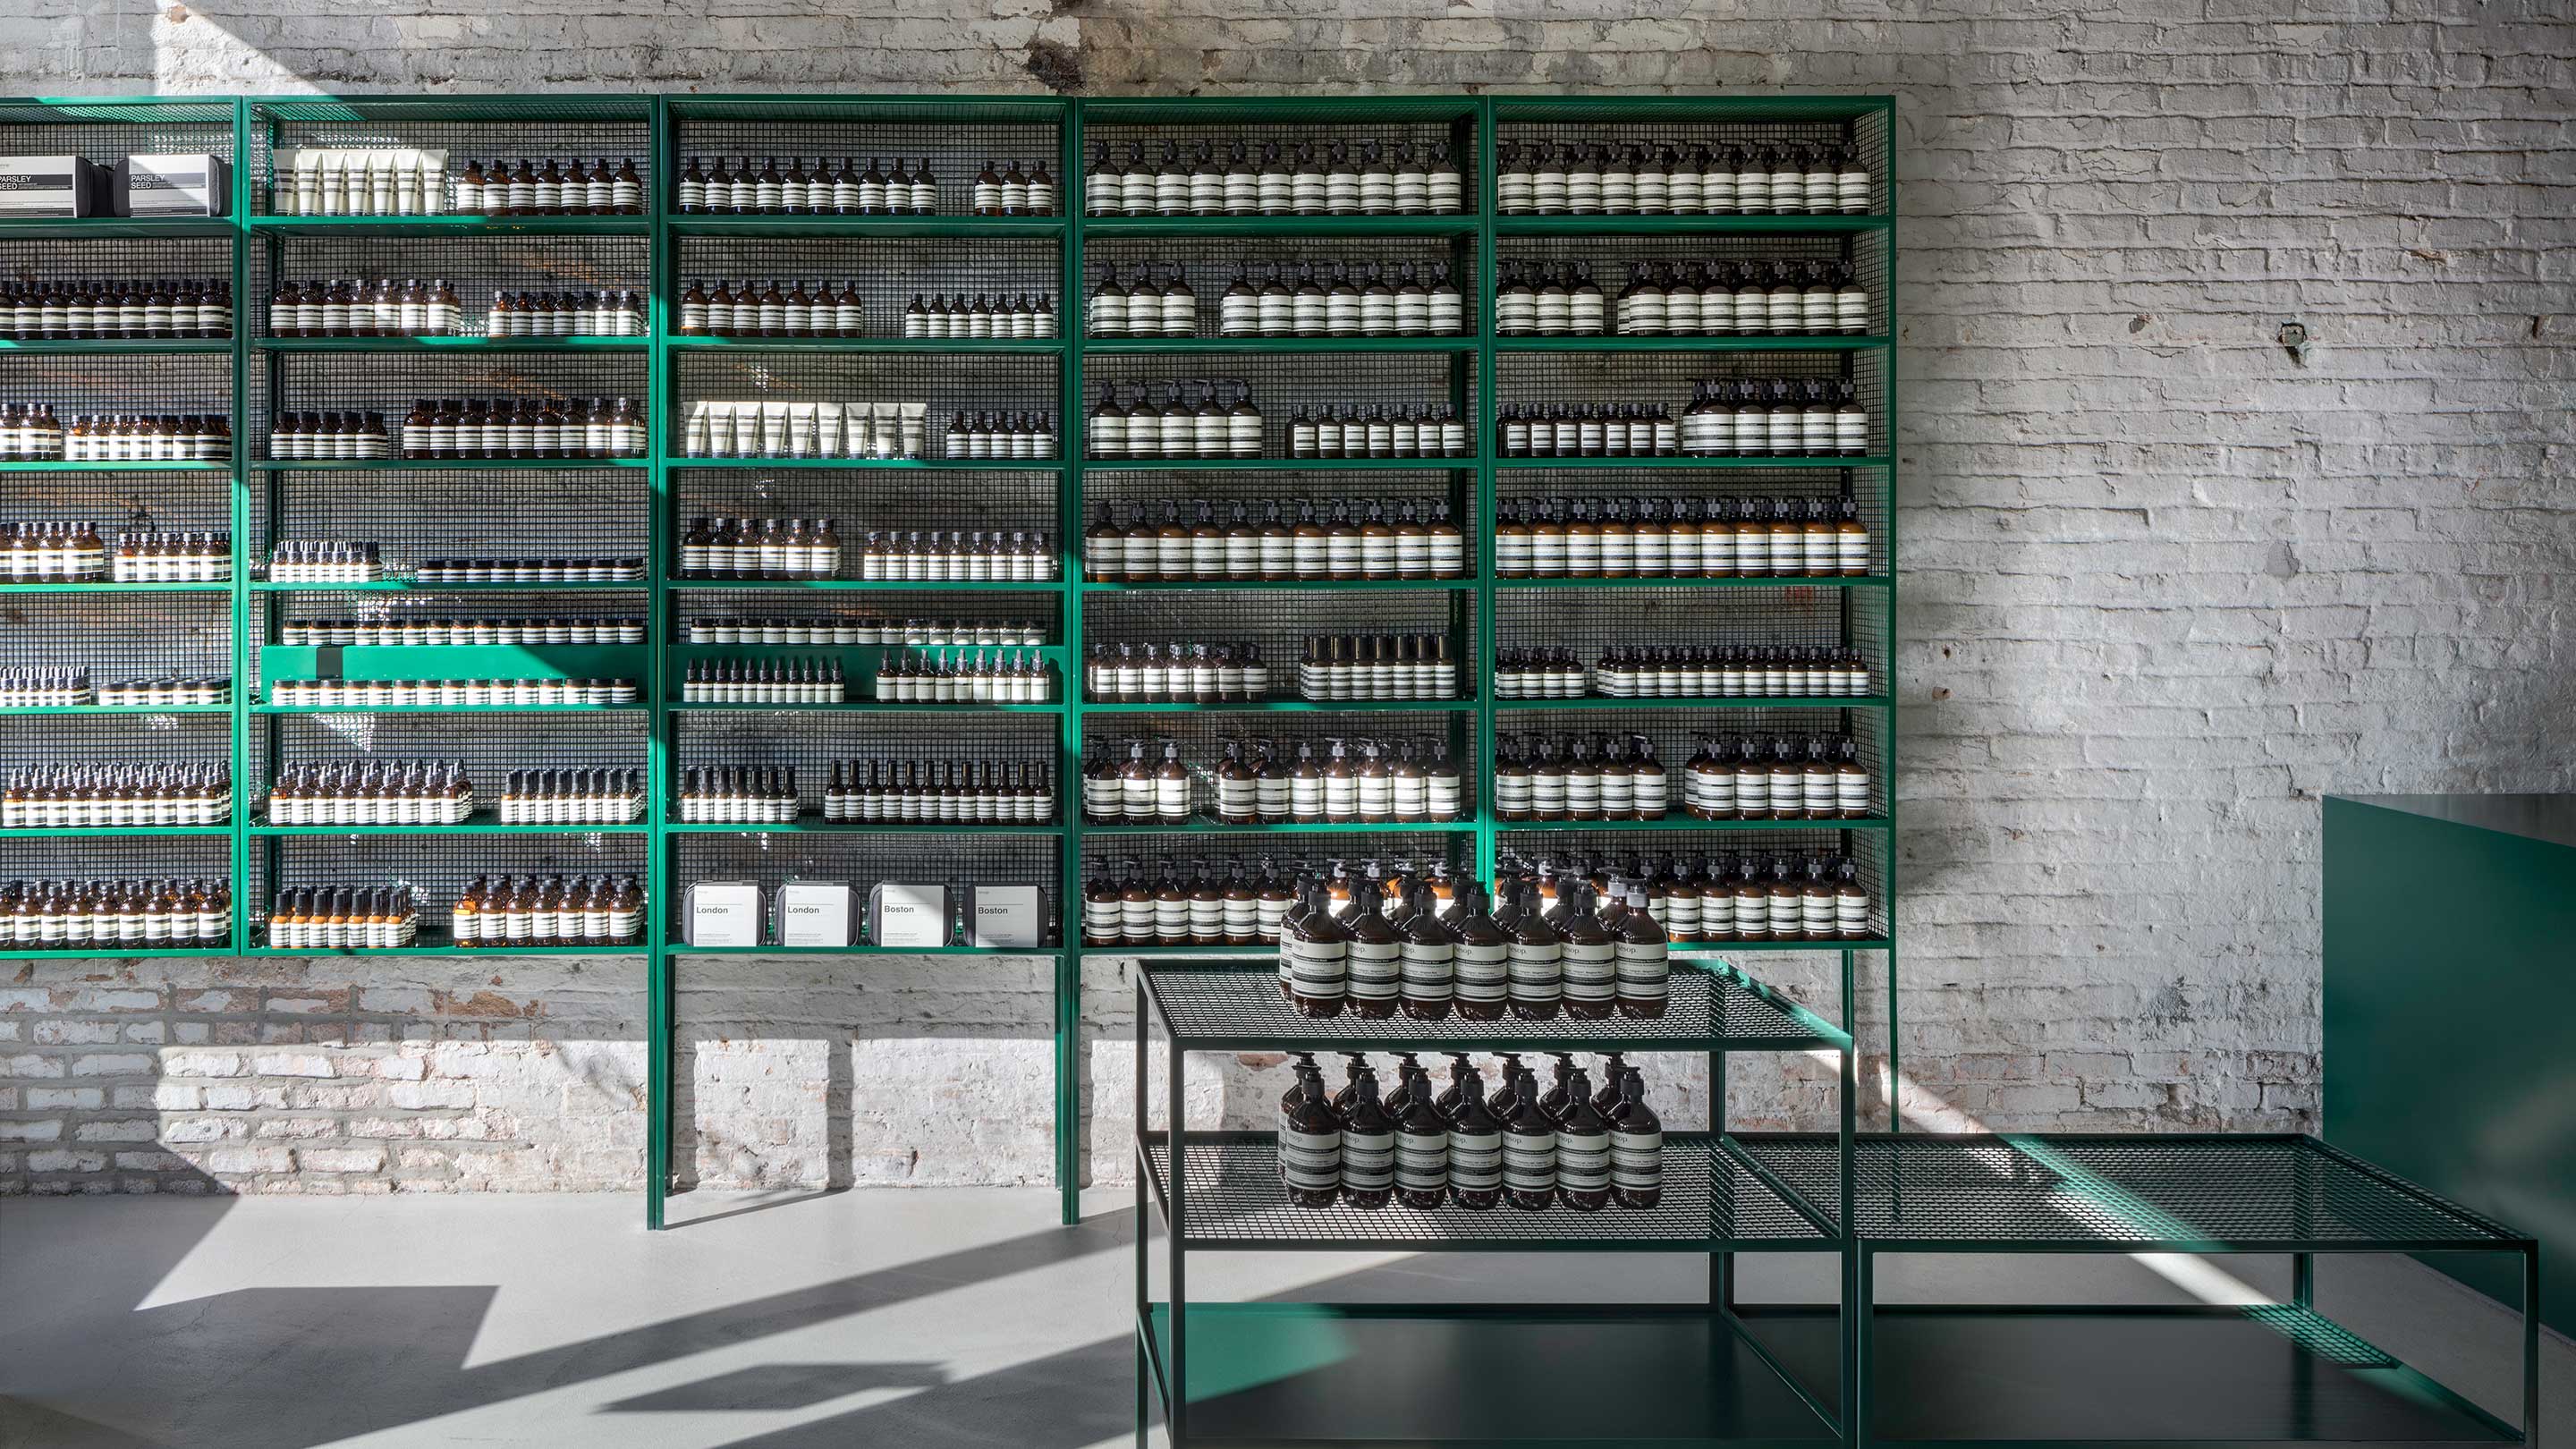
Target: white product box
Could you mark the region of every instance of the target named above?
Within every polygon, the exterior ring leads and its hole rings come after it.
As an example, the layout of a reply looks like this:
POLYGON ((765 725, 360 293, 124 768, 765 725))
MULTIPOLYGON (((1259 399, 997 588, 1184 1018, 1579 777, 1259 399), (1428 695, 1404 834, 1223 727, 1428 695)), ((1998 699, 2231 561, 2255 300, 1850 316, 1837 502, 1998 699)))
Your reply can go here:
POLYGON ((870 943, 883 947, 938 947, 948 945, 947 893, 942 885, 883 882, 872 888, 869 900, 870 943))
POLYGON ((844 948, 852 944, 856 910, 853 889, 848 883, 790 880, 783 884, 776 898, 776 941, 780 946, 844 948))
POLYGON ((229 165, 221 158, 207 153, 147 153, 127 155, 117 169, 115 177, 116 213, 130 217, 210 217, 228 215, 231 183, 229 165))
POLYGON ((108 171, 77 155, 0 156, 0 217, 86 217, 107 214, 112 204, 108 171))
POLYGON ((762 892, 756 883, 701 881, 686 889, 684 940, 688 946, 698 948, 731 947, 755 947, 762 944, 762 892))
POLYGON ((979 886, 972 888, 971 944, 980 948, 1028 948, 1040 945, 1043 926, 1041 892, 1036 886, 979 886))

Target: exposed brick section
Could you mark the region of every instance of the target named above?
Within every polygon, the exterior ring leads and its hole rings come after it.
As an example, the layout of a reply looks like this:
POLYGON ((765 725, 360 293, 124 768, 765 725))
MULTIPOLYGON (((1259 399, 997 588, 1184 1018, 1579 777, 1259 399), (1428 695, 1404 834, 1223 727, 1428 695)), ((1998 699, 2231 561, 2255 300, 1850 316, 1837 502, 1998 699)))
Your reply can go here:
MULTIPOLYGON (((2558 739, 2576 690, 2561 641, 2576 592, 2576 541, 2564 526, 2572 193, 2564 148, 2576 75, 2562 14, 2526 0, 2397 9, 2383 0, 2257 0, 2200 13, 2143 0, 2048 12, 1951 0, 1838 11, 1792 0, 1320 0, 1019 0, 993 5, 755 1, 714 16, 581 1, 462 14, 409 0, 342 13, 256 15, 0 0, 2 85, 21 95, 105 91, 636 88, 1314 93, 1483 87, 1894 92, 1899 98, 1901 389, 1901 1027, 1911 1115, 2016 1128, 2312 1126, 2318 1098, 2318 794, 2335 790, 2565 790, 2576 784, 2558 739), (2296 318, 2314 339, 2301 363, 2274 340, 2296 318)), ((640 1173, 641 990, 631 966, 195 963, 28 967, 0 960, 0 1191, 631 1187, 640 1173), (157 1146, 113 1135, 157 1120, 157 1146)), ((803 960, 695 967, 683 999, 681 1174, 712 1185, 1040 1181, 1049 1173, 1046 979, 1035 969, 878 960, 824 971, 803 960)), ((1104 1180, 1126 1174, 1128 998, 1116 963, 1092 962, 1086 985, 1088 1157, 1104 1180)), ((1736 1120, 1830 1122, 1829 1069, 1736 1059, 1736 1120)), ((1216 1061, 1192 1069, 1194 1101, 1240 1125, 1261 1121, 1279 1083, 1275 1063, 1216 1061)), ((1707 1086, 1682 1063, 1656 1065, 1673 1121, 1701 1120, 1707 1086)), ((1761 967, 1812 1004, 1832 1001, 1824 966, 1765 955, 1761 967)), ((1866 979, 1859 1024, 1874 1054, 1887 1038, 1883 975, 1866 979)))

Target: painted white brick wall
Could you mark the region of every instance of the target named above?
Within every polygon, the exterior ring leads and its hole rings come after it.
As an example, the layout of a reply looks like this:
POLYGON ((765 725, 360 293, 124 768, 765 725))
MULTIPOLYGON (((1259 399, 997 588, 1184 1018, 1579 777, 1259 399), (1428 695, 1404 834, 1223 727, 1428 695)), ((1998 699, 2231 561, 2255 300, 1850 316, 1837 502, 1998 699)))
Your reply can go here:
MULTIPOLYGON (((1323 92, 1474 87, 1894 92, 1899 98, 1901 389, 1901 1023, 1909 1114, 2016 1128, 2312 1126, 2318 1102, 2318 795, 2333 790, 2567 790, 2576 532, 2569 524, 2573 32, 2550 3, 2248 0, 2206 19, 2142 0, 2075 8, 1943 0, 1847 7, 1832 21, 1796 0, 1272 0, 1035 0, 997 5, 759 0, 657 10, 583 0, 520 8, 385 0, 303 16, 250 7, 0 0, 0 89, 16 92, 588 87, 1323 92), (2274 343, 2291 319, 2313 338, 2302 364, 2274 343)), ((227 1188, 310 1192, 631 1187, 639 1176, 642 985, 614 963, 0 963, 0 1192, 227 1188)), ((1045 978, 1031 967, 879 962, 836 973, 782 958, 696 967, 686 979, 682 1172, 707 1185, 1042 1181, 1049 1175, 1045 978)), ((1125 975, 1092 962, 1084 1002, 1092 1171, 1118 1178, 1129 1091, 1125 975)), ((1741 1063, 1738 1120, 1822 1123, 1832 1097, 1820 1064, 1741 1063)), ((1193 1071, 1195 1100, 1244 1124, 1268 1112, 1276 1064, 1208 1061, 1193 1071)), ((1831 1000, 1823 964, 1762 961, 1811 1003, 1831 1000)), ((1679 1123, 1705 1114, 1705 1085, 1678 1069, 1661 1090, 1679 1123)), ((1861 1026, 1873 1053, 1887 1041, 1884 978, 1865 981, 1861 1026)))

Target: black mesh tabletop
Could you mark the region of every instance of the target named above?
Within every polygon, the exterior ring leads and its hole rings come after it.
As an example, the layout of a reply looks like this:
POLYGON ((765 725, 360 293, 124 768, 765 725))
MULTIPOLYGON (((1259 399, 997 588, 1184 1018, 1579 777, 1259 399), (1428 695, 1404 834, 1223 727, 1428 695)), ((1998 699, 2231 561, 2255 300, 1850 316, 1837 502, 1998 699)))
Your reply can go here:
POLYGON ((1575 1050, 1842 1050, 1850 1038, 1802 1008, 1730 969, 1674 961, 1665 1016, 1642 1020, 1468 1021, 1454 1014, 1442 1021, 1365 1020, 1349 1014, 1321 1020, 1298 1016, 1280 996, 1274 966, 1150 961, 1143 967, 1146 986, 1175 1041, 1185 1050, 1345 1049, 1498 1051, 1543 1048, 1575 1050))
MULTIPOLYGON (((1610 1207, 1583 1213, 1558 1205, 1534 1213, 1503 1205, 1476 1212, 1448 1203, 1426 1212, 1395 1204, 1366 1211, 1343 1204, 1316 1210, 1289 1204, 1280 1180, 1274 1139, 1267 1133, 1191 1133, 1184 1195, 1185 1241, 1194 1248, 1337 1249, 1372 1247, 1431 1251, 1704 1250, 1715 1246, 1761 1244, 1813 1249, 1829 1245, 1821 1227, 1705 1134, 1667 1134, 1663 1143, 1661 1200, 1651 1210, 1610 1207)), ((1171 1171, 1169 1138, 1155 1131, 1140 1142, 1157 1205, 1168 1221, 1171 1171)))
MULTIPOLYGON (((1883 1244, 1972 1250, 2293 1251, 2310 1248, 2367 1251, 2510 1246, 2520 1240, 2512 1231, 2305 1136, 2099 1135, 1908 1135, 1866 1137, 1855 1145, 1860 1237, 1883 1244)), ((1831 1201, 1837 1173, 1836 1139, 1826 1135, 1744 1134, 1740 1138, 1751 1156, 1812 1201, 1831 1201)))

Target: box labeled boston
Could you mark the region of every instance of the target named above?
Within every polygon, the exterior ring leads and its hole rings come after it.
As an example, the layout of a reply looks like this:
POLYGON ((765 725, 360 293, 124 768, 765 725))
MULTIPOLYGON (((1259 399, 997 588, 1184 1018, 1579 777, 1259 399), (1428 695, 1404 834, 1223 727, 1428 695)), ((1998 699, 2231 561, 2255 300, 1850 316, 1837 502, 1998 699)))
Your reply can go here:
POLYGON ((230 167, 222 158, 207 153, 131 153, 115 168, 115 213, 129 217, 216 217, 229 213, 230 167))
POLYGON ((851 946, 856 918, 854 890, 848 883, 790 879, 781 886, 775 899, 775 941, 782 947, 823 948, 839 949, 851 946))
POLYGON ((755 882, 700 881, 688 887, 684 904, 684 942, 691 948, 739 948, 761 946, 763 927, 762 892, 755 882))
POLYGON ((42 156, 0 156, 0 218, 89 217, 107 214, 111 203, 109 174, 105 169, 76 154, 42 156))
POLYGON ((1043 930, 1042 893, 1038 886, 977 886, 971 890, 970 943, 977 948, 998 949, 1039 947, 1043 930))
POLYGON ((933 948, 949 944, 948 897, 944 885, 881 882, 871 890, 868 913, 871 944, 881 947, 933 948))

